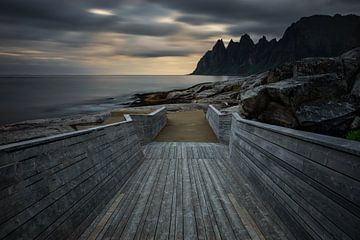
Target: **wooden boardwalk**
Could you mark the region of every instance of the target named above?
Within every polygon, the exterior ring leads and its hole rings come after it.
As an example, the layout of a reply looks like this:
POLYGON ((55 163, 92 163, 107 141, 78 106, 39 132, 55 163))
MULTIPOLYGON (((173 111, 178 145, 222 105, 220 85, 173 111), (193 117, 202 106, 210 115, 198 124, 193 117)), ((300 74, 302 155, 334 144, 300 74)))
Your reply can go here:
POLYGON ((246 184, 238 184, 243 181, 228 164, 228 148, 224 145, 213 143, 157 143, 147 144, 144 148, 146 159, 136 172, 110 202, 83 234, 80 239, 287 239, 291 238, 284 233, 280 224, 251 194, 246 184))

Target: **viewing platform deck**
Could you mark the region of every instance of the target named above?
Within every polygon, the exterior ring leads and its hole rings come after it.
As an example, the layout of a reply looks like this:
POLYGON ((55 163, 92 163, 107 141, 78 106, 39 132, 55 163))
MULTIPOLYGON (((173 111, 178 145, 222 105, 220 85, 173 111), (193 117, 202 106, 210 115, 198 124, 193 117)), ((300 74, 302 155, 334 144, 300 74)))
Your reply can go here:
POLYGON ((150 143, 144 147, 145 160, 138 170, 115 196, 79 239, 232 239, 287 239, 286 234, 278 224, 270 217, 265 208, 252 197, 250 191, 244 185, 239 189, 237 182, 245 182, 238 177, 229 164, 228 147, 222 144, 208 143, 188 143, 175 142, 171 143, 150 143), (261 218, 262 229, 267 229, 263 233, 252 218, 253 213, 261 218))
POLYGON ((281 127, 243 119, 236 113, 231 114, 219 112, 214 106, 209 106, 206 116, 197 112, 197 123, 169 117, 169 125, 166 109, 162 108, 148 114, 125 115, 125 121, 68 133, 0 146, 0 239, 12 240, 45 239, 91 239, 95 240, 116 239, 240 239, 258 240, 277 239, 326 240, 330 239, 357 240, 360 234, 360 143, 281 127), (211 137, 207 143, 202 140, 211 137))

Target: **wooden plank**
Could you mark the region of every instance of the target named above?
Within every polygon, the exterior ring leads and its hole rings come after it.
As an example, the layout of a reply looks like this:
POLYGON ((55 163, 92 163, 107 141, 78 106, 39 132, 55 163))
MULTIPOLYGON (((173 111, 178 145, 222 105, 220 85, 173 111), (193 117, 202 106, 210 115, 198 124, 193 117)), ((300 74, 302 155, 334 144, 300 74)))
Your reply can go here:
POLYGON ((152 205, 149 212, 143 227, 140 237, 140 239, 146 239, 153 238, 155 235, 156 227, 161 205, 161 200, 162 200, 165 188, 165 182, 166 184, 169 168, 170 166, 169 161, 164 161, 164 166, 160 175, 160 178, 156 188, 154 198, 151 204, 152 205))
MULTIPOLYGON (((253 191, 239 173, 235 166, 229 164, 229 158, 224 158, 220 157, 217 161, 213 161, 213 166, 218 168, 219 174, 224 180, 230 188, 229 190, 238 197, 237 202, 240 200, 242 206, 246 208, 248 212, 250 211, 257 220, 257 224, 262 227, 261 228, 265 234, 269 239, 293 239, 294 237, 290 235, 286 228, 280 220, 278 216, 273 211, 269 211, 253 194, 253 191)), ((221 148, 214 149, 214 155, 220 156, 219 155, 221 148)))
MULTIPOLYGON (((184 234, 183 209, 183 172, 182 163, 183 159, 179 159, 178 164, 176 192, 176 215, 174 239, 178 240, 183 239, 184 234)), ((183 144, 182 149, 183 147, 182 152, 185 153, 185 144, 183 144)))
POLYGON ((208 239, 221 239, 220 233, 217 224, 212 208, 207 197, 207 194, 203 183, 201 180, 200 174, 196 163, 194 163, 198 160, 190 161, 191 165, 195 178, 199 196, 200 200, 200 204, 202 209, 203 217, 205 225, 206 234, 208 239))
MULTIPOLYGON (((181 161, 181 157, 178 157, 175 161, 175 169, 174 176, 173 189, 172 196, 171 215, 170 220, 169 237, 167 238, 171 239, 175 239, 176 226, 176 222, 177 204, 177 196, 178 190, 177 192, 178 184, 178 180, 179 162, 181 161)), ((179 151, 178 152, 181 156, 181 151, 179 151)), ((180 149, 182 144, 180 144, 179 147, 180 149)))
POLYGON ((193 160, 189 160, 187 161, 189 172, 191 186, 192 204, 194 208, 195 217, 196 221, 197 229, 197 238, 200 239, 207 239, 209 238, 214 239, 214 238, 213 234, 212 237, 207 237, 206 228, 207 227, 210 236, 211 232, 210 230, 209 232, 209 225, 210 227, 209 221, 203 213, 203 210, 201 206, 200 199, 198 191, 198 187, 196 183, 195 176, 191 162, 191 161, 195 161, 193 160))
POLYGON ((112 238, 119 239, 122 234, 126 225, 129 223, 134 212, 142 192, 143 192, 146 186, 146 183, 151 183, 151 176, 153 176, 157 169, 156 170, 156 165, 153 161, 152 163, 149 169, 150 169, 146 174, 144 178, 143 177, 139 183, 138 182, 139 186, 134 193, 134 197, 131 200, 127 205, 126 211, 122 212, 121 215, 122 216, 117 223, 116 229, 112 235, 112 238))
POLYGON ((228 197, 224 186, 227 186, 227 184, 221 182, 217 172, 215 172, 213 168, 211 168, 210 164, 211 160, 200 160, 203 164, 204 168, 207 172, 210 180, 211 181, 216 193, 217 193, 220 199, 220 202, 223 209, 229 221, 233 231, 237 239, 249 239, 250 237, 242 222, 237 214, 228 197))
POLYGON ((89 236, 86 238, 90 240, 95 240, 99 234, 103 229, 106 224, 110 218, 114 213, 116 209, 120 203, 124 195, 124 194, 119 191, 115 197, 113 202, 109 208, 98 223, 94 226, 93 225, 93 230, 89 236))
POLYGON ((138 198, 134 207, 131 212, 129 217, 124 221, 124 224, 120 223, 119 224, 113 237, 117 239, 133 239, 135 235, 142 216, 146 207, 146 204, 156 182, 159 169, 159 165, 160 161, 154 161, 153 159, 152 163, 155 167, 147 179, 143 179, 142 183, 142 187, 143 188, 139 189, 138 198))
MULTIPOLYGON (((176 190, 174 187, 174 184, 176 176, 175 171, 176 173, 176 168, 177 160, 175 159, 169 159, 170 164, 170 168, 169 169, 166 183, 163 197, 161 201, 161 206, 157 223, 155 235, 155 239, 167 239, 169 238, 172 216, 173 195, 176 190)), ((172 151, 174 151, 175 147, 172 147, 172 151)), ((172 156, 175 154, 171 154, 172 156)))
MULTIPOLYGON (((277 239, 275 233, 268 236, 268 232, 261 229, 259 223, 255 221, 246 208, 236 197, 243 197, 237 194, 243 193, 243 189, 237 190, 239 182, 234 179, 233 175, 238 173, 228 165, 230 161, 223 159, 229 156, 223 152, 229 150, 225 145, 197 143, 158 143, 146 145, 144 152, 152 156, 143 163, 134 176, 123 188, 121 192, 124 196, 114 208, 114 200, 102 214, 83 235, 82 239, 191 239, 262 239, 266 236, 270 239, 277 239), (198 159, 205 156, 207 159, 198 159)), ((269 222, 267 226, 273 227, 274 222, 269 222)), ((262 217, 261 221, 270 221, 262 217)))
POLYGON ((136 196, 138 190, 141 186, 142 179, 146 178, 151 170, 152 170, 153 164, 149 164, 149 167, 146 167, 146 165, 143 165, 139 171, 137 175, 138 177, 132 181, 132 185, 128 192, 125 193, 125 196, 121 205, 120 208, 118 208, 116 213, 107 227, 106 231, 105 231, 101 237, 104 238, 110 238, 114 233, 119 223, 123 218, 128 209, 130 209, 130 204, 136 196))
POLYGON ((264 240, 266 239, 257 225, 245 208, 240 207, 235 198, 233 195, 234 194, 229 193, 228 196, 235 209, 247 230, 252 240, 264 240))
POLYGON ((329 234, 325 231, 332 232, 332 234, 338 238, 346 238, 343 232, 338 229, 339 227, 350 231, 351 225, 356 225, 355 221, 360 222, 356 217, 335 203, 331 201, 311 186, 304 182, 306 180, 306 176, 304 176, 290 167, 282 161, 255 149, 252 144, 244 141, 243 146, 244 150, 249 152, 253 156, 253 161, 263 173, 269 176, 280 189, 287 193, 291 199, 301 206, 305 210, 299 211, 298 215, 316 229, 316 232, 325 232, 322 234, 329 234), (326 229, 317 229, 317 226, 313 224, 314 220, 322 223, 322 226, 326 229), (340 219, 343 221, 336 223, 335 219, 340 219), (339 211, 334 211, 336 209, 339 211))
MULTIPOLYGON (((150 210, 152 206, 153 198, 154 200, 155 191, 158 186, 158 182, 159 182, 163 167, 164 167, 164 161, 160 159, 158 159, 160 165, 159 165, 157 174, 156 179, 152 187, 149 198, 148 198, 142 215, 139 223, 137 227, 134 239, 140 239, 141 234, 146 220, 150 210)), ((151 160, 154 161, 154 159, 151 160)))
POLYGON ((220 198, 215 190, 211 180, 208 175, 208 173, 205 168, 204 165, 201 160, 200 160, 195 162, 199 165, 198 166, 199 172, 205 187, 206 193, 213 211, 215 216, 216 221, 220 231, 221 237, 225 239, 235 239, 235 237, 232 227, 231 229, 231 224, 225 213, 220 201, 220 198))
POLYGON ((197 223, 195 217, 193 202, 191 190, 191 185, 189 173, 188 162, 187 164, 188 159, 182 159, 183 182, 183 210, 184 232, 184 239, 194 239, 198 237, 197 228, 197 223))

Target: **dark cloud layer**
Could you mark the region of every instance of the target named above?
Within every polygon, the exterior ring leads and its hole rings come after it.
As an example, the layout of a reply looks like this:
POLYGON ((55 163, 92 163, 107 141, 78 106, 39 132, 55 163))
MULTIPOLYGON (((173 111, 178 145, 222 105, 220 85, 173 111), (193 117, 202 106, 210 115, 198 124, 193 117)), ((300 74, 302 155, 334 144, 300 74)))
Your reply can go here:
MULTIPOLYGON (((36 62, 36 69, 40 71, 42 66, 48 70, 52 68, 53 62, 65 65, 69 63, 59 59, 62 52, 69 54, 77 52, 77 56, 70 56, 69 58, 84 59, 90 55, 85 51, 104 52, 110 56, 119 55, 141 58, 164 57, 183 57, 203 51, 210 47, 203 44, 213 41, 216 37, 227 36, 238 37, 246 32, 255 37, 265 35, 279 38, 288 26, 301 17, 316 14, 360 14, 360 0, 203 0, 75 0, 68 1, 38 0, 0 0, 0 74, 14 71, 21 72, 22 66, 24 70, 30 68, 28 62, 36 62), (35 54, 27 54, 31 52, 41 52, 53 61, 47 62, 35 54), (100 9, 105 14, 97 14, 90 9, 100 9), (112 38, 98 40, 110 33, 112 38), (142 44, 134 43, 134 36, 139 40, 142 44), (174 48, 170 45, 184 46, 174 48), (81 52, 77 50, 87 48, 81 52), (219 24, 222 28, 216 28, 219 24)), ((77 64, 71 61, 71 69, 77 64)), ((80 62, 78 68, 83 70, 80 62)))
POLYGON ((143 51, 127 53, 122 53, 125 55, 135 57, 154 58, 158 57, 162 57, 181 56, 187 56, 191 54, 192 53, 190 50, 184 49, 181 49, 177 50, 152 50, 148 51, 144 50, 143 51))

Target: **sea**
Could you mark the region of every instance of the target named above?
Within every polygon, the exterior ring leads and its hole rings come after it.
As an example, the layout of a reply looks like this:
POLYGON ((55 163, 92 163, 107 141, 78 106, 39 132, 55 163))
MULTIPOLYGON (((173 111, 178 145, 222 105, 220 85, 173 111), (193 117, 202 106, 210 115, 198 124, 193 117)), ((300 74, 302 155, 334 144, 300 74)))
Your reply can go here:
POLYGON ((0 125, 22 121, 65 116, 100 112, 128 106, 136 99, 135 94, 157 91, 164 91, 189 87, 199 83, 208 82, 223 81, 229 79, 229 77, 223 76, 195 76, 191 75, 181 76, 108 76, 90 75, 92 76, 77 75, 75 76, 0 76, 0 125))

